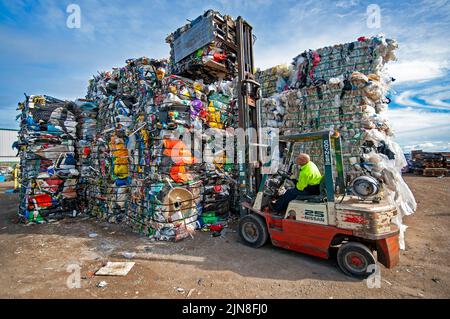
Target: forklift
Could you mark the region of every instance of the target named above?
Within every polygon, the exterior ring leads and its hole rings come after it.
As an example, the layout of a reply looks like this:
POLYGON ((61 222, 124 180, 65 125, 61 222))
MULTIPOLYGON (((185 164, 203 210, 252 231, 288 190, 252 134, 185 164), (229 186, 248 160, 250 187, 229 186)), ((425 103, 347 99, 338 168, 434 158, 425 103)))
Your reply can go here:
MULTIPOLYGON (((262 152, 268 145, 257 144, 258 150, 257 155, 249 154, 251 147, 237 148, 238 172, 238 192, 240 217, 238 233, 241 239, 246 245, 256 248, 263 246, 268 240, 275 246, 329 260, 337 249, 337 262, 340 268, 345 274, 358 278, 366 278, 376 270, 375 266, 378 261, 387 268, 394 268, 399 262, 399 228, 390 221, 397 213, 396 208, 385 199, 375 198, 381 188, 378 182, 370 176, 358 177, 346 186, 341 148, 341 139, 338 131, 320 131, 279 137, 280 144, 289 145, 286 165, 292 167, 293 151, 295 144, 321 140, 324 168, 324 174, 320 187, 320 194, 312 196, 301 196, 290 202, 286 212, 271 212, 268 204, 277 198, 279 190, 290 176, 290 171, 279 170, 275 175, 262 174, 261 165, 262 152)), ((238 93, 239 127, 246 131, 256 132, 256 140, 261 142, 260 109, 258 101, 260 97, 260 86, 253 75, 253 39, 251 26, 240 17, 236 22, 238 55, 238 93)), ((252 146, 253 136, 246 134, 246 146, 252 146)))
POLYGON ((273 212, 269 210, 268 204, 277 197, 279 188, 289 179, 290 173, 282 170, 271 176, 264 176, 254 201, 241 201, 242 206, 248 213, 239 219, 239 234, 244 243, 255 248, 262 247, 270 238, 272 245, 326 259, 332 256, 332 251, 337 249, 337 261, 340 268, 345 274, 359 278, 365 278, 375 271, 374 265, 378 261, 387 268, 393 268, 399 262, 399 228, 390 221, 397 213, 396 208, 386 199, 362 199, 361 196, 349 195, 344 181, 343 162, 341 154, 341 140, 338 132, 321 131, 280 137, 280 141, 290 143, 288 158, 292 162, 294 144, 321 140, 324 166, 324 175, 321 182, 319 195, 301 196, 290 202, 285 212, 273 212), (335 180, 333 172, 338 172, 335 180), (376 252, 376 259, 373 252, 376 252))

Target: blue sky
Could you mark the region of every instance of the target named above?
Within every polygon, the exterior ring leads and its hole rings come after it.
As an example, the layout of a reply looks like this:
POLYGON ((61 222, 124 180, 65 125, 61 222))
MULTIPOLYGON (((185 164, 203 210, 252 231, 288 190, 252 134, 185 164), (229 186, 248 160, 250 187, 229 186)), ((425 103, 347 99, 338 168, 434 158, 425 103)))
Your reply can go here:
POLYGON ((450 1, 367 1, 351 0, 329 1, 235 0, 209 1, 122 1, 84 0, 58 1, 44 0, 38 1, 0 0, 0 104, 0 127, 15 128, 19 125, 14 121, 17 103, 23 99, 23 94, 45 94, 64 99, 73 99, 84 96, 88 79, 99 70, 108 70, 115 66, 122 66, 127 58, 145 56, 157 58, 168 57, 170 48, 165 42, 166 35, 185 23, 187 19, 193 19, 208 9, 212 8, 235 17, 241 15, 253 25, 257 41, 255 45, 255 60, 258 67, 265 68, 281 63, 290 63, 292 58, 306 49, 314 49, 338 43, 354 41, 360 36, 370 36, 382 33, 399 41, 398 61, 390 64, 389 69, 393 77, 397 79, 392 91, 393 102, 387 114, 395 128, 397 141, 407 150, 419 147, 426 150, 450 150, 450 1), (81 29, 69 29, 66 25, 67 16, 66 9, 71 2, 81 7, 81 29), (377 4, 381 10, 381 28, 368 28, 366 11, 369 4, 377 4))

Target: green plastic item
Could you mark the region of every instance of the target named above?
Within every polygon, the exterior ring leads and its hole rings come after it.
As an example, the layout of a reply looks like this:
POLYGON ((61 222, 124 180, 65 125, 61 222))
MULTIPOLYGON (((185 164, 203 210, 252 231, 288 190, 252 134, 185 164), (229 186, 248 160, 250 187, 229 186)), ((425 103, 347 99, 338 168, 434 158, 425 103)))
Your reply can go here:
POLYGON ((199 49, 198 51, 197 49, 196 56, 198 57, 202 57, 204 52, 203 49, 199 49))
POLYGON ((218 222, 218 217, 216 217, 215 212, 209 212, 202 214, 202 216, 201 217, 204 224, 213 224, 217 222, 218 222))
POLYGON ((45 221, 43 217, 41 216, 39 212, 38 211, 36 217, 34 217, 34 212, 29 214, 29 219, 27 219, 31 222, 43 222, 45 221))

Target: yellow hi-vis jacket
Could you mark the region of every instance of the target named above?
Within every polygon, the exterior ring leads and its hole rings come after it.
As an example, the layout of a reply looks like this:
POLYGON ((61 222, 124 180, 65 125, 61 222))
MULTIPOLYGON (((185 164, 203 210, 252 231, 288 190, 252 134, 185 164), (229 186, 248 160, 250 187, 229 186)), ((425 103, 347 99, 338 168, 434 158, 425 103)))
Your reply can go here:
POLYGON ((302 166, 299 172, 298 180, 296 186, 297 189, 301 191, 305 189, 308 185, 312 185, 311 186, 320 184, 322 177, 321 173, 317 167, 313 162, 309 161, 306 165, 302 166))

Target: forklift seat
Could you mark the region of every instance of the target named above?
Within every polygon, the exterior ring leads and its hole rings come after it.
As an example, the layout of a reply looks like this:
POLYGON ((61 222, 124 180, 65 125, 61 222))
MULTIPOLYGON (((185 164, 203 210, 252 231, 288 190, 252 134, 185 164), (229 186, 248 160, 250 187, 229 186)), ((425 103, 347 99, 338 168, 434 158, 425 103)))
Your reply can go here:
POLYGON ((319 185, 320 193, 317 195, 300 195, 295 198, 295 200, 306 201, 306 202, 317 203, 321 203, 325 201, 327 196, 326 195, 326 190, 325 179, 323 176, 319 185))

